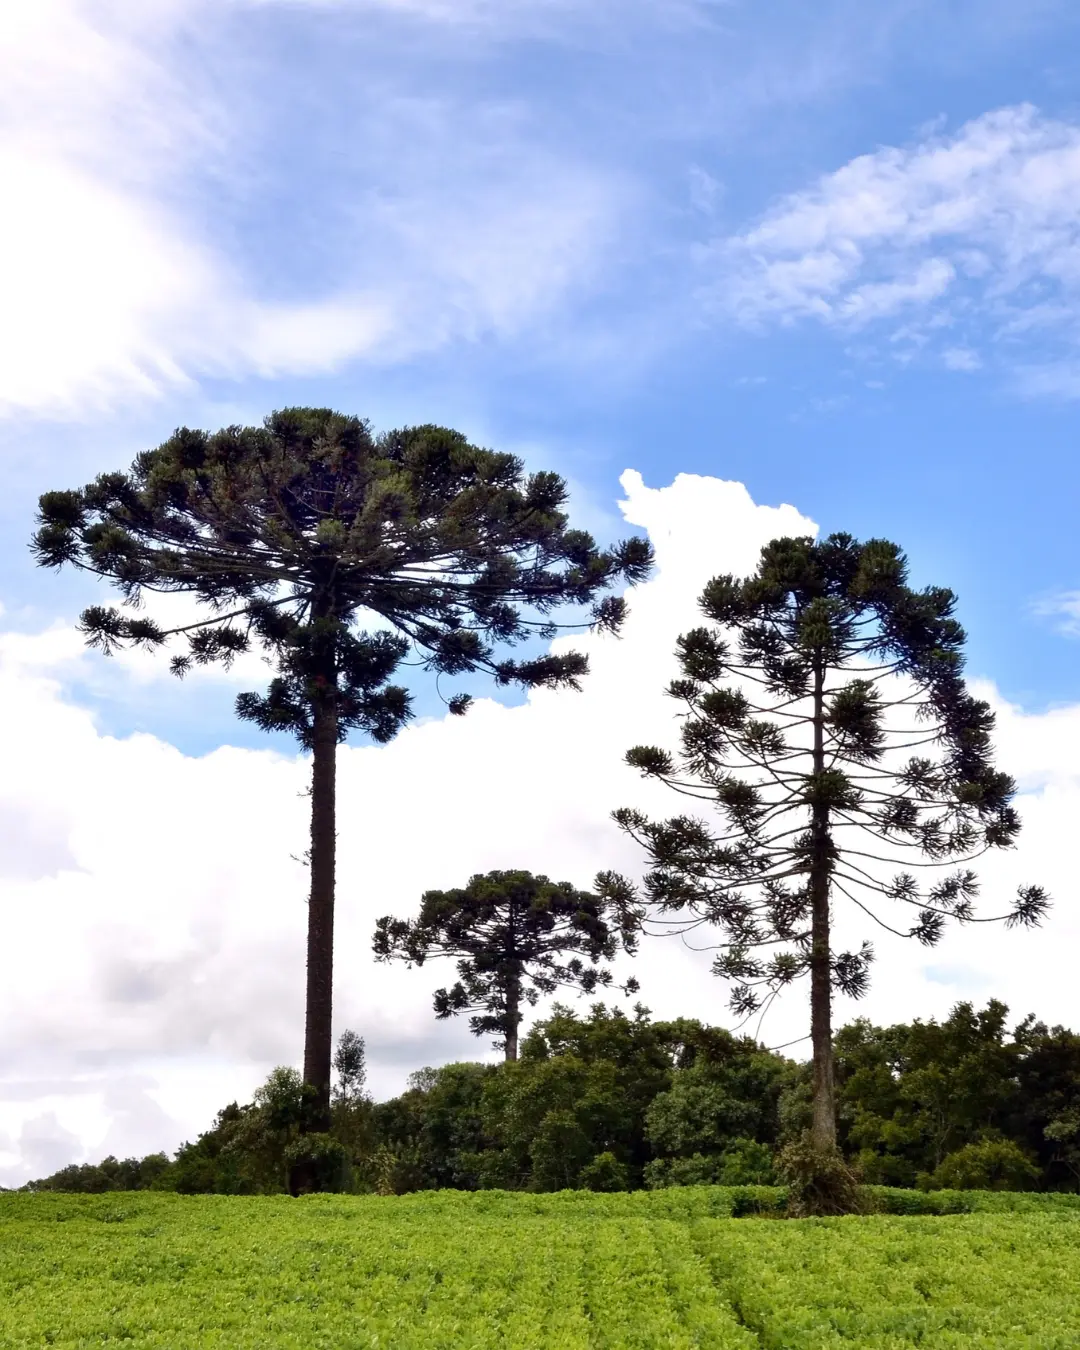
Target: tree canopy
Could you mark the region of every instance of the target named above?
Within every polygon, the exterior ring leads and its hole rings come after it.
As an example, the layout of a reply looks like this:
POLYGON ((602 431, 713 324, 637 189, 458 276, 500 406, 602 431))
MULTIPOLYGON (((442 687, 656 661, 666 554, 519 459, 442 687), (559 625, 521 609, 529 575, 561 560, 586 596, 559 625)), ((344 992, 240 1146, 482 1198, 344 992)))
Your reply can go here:
MULTIPOLYGON (((438 1019, 471 1011, 470 1025, 475 1035, 496 1034, 508 1060, 516 1059, 523 1002, 534 1006, 541 994, 554 994, 560 987, 577 989, 588 994, 612 984, 612 972, 599 962, 613 960, 621 944, 629 953, 635 950, 634 917, 600 896, 520 870, 476 874, 463 889, 425 892, 417 919, 401 920, 386 916, 378 920, 373 945, 377 960, 399 959, 421 966, 431 955, 457 957, 458 982, 435 993, 434 1006, 438 1019)), ((638 984, 631 978, 624 988, 633 993, 638 984)))
MULTIPOLYGON (((592 606, 591 621, 616 628, 625 610, 621 596, 598 596, 615 582, 641 580, 652 562, 648 542, 635 536, 605 551, 567 522, 565 482, 554 472, 525 473, 518 457, 473 446, 459 432, 427 424, 375 435, 365 420, 324 409, 290 408, 269 415, 261 427, 230 426, 214 433, 182 428, 156 449, 139 454, 129 472, 105 473, 83 489, 43 493, 34 549, 38 562, 51 568, 71 564, 106 578, 135 606, 146 592, 182 592, 201 600, 210 612, 192 623, 166 630, 152 616, 92 605, 81 618, 90 642, 107 651, 124 642, 158 647, 171 637, 186 638, 187 650, 172 659, 179 674, 195 663, 231 659, 256 643, 287 664, 263 714, 274 725, 309 735, 310 684, 331 652, 344 673, 351 652, 347 629, 358 615, 376 617, 420 654, 428 669, 450 676, 484 669, 502 684, 570 682, 586 672, 585 658, 572 652, 523 660, 497 657, 499 647, 552 633, 548 616, 563 605, 592 606)), ((338 721, 344 731, 352 711, 338 693, 338 721)))

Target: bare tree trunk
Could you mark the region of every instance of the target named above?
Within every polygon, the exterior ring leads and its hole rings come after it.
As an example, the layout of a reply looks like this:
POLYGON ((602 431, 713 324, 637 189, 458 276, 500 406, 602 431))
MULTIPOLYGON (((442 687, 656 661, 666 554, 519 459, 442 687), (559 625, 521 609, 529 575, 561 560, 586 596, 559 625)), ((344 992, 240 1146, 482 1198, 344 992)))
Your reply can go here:
MULTIPOLYGON (((835 1082, 831 1022, 830 877, 832 864, 828 805, 817 800, 812 807, 810 888, 811 906, 811 1032, 813 1065, 812 1137, 818 1148, 833 1149, 836 1145, 835 1082)), ((825 770, 824 735, 824 665, 819 661, 814 666, 813 753, 813 772, 817 777, 825 770)))
POLYGON ((507 1020, 505 1040, 505 1062, 517 1061, 519 1044, 520 1010, 520 975, 511 976, 507 991, 507 1002, 506 1006, 507 1020))
POLYGON ((332 697, 318 702, 314 711, 311 803, 310 893, 308 919, 304 1082, 316 1091, 308 1121, 308 1129, 315 1132, 329 1129, 332 1046, 332 1014, 336 840, 336 760, 338 733, 337 710, 332 697))

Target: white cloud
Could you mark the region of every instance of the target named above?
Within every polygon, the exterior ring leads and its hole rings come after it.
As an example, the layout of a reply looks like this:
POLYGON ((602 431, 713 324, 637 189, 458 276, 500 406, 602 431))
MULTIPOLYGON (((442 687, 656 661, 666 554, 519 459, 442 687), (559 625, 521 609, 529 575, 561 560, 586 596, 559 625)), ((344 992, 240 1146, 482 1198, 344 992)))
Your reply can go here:
MULTIPOLYGON (((572 162, 546 159, 521 139, 512 108, 464 110, 435 100, 412 104, 387 97, 379 119, 381 141, 361 189, 346 174, 345 191, 356 193, 332 282, 303 302, 278 297, 251 276, 248 258, 227 253, 212 180, 227 180, 243 162, 252 114, 199 82, 198 65, 179 37, 197 52, 223 17, 199 0, 172 0, 146 8, 124 0, 44 0, 32 6, 7 6, 0 17, 0 170, 5 186, 5 210, 0 216, 0 286, 6 313, 0 340, 0 414, 25 411, 72 417, 187 385, 204 376, 330 372, 354 357, 392 362, 458 338, 513 334, 556 309, 570 289, 588 283, 624 203, 621 184, 572 162)), ((303 237, 282 246, 310 250, 313 240, 303 237)), ((360 127, 348 147, 373 139, 360 127)))
POLYGON ((1035 614, 1041 617, 1052 619, 1057 630, 1067 636, 1075 637, 1080 636, 1080 591, 1066 591, 1037 602, 1034 607, 1035 614))
MULTIPOLYGON (((752 228, 713 243, 702 256, 719 274, 709 291, 710 303, 747 325, 758 327, 810 318, 841 328, 857 328, 903 316, 907 324, 950 331, 963 325, 1005 346, 1020 331, 1073 345, 1080 336, 1074 315, 1080 291, 1080 126, 1041 116, 1034 107, 1023 105, 986 113, 950 135, 938 132, 908 148, 885 147, 855 159, 805 189, 781 198, 752 228)), ((951 369, 973 369, 971 346, 954 340, 944 360, 951 369)))
MULTIPOLYGON (((239 0, 250 5, 305 6, 312 9, 368 11, 416 19, 473 34, 480 32, 500 37, 563 36, 582 27, 610 21, 617 16, 624 26, 628 20, 639 16, 659 26, 701 24, 715 5, 708 0, 239 0)), ((715 0, 722 5, 727 0, 715 0)))
POLYGON ((953 347, 945 350, 942 354, 942 360, 947 369, 957 371, 973 372, 981 368, 982 362, 977 352, 965 347, 953 347))
MULTIPOLYGON (((0 645, 0 739, 6 771, 0 789, 0 840, 18 845, 0 853, 0 901, 8 959, 0 989, 0 1182, 11 1184, 78 1156, 169 1148, 208 1124, 216 1107, 249 1093, 271 1063, 300 1059, 305 873, 293 858, 305 849, 305 766, 292 756, 224 747, 197 759, 145 734, 119 740, 100 734, 90 713, 66 700, 52 675, 74 657, 63 632, 40 640, 5 638, 0 645)), ((695 598, 704 580, 717 571, 747 571, 767 538, 816 529, 792 507, 758 507, 741 485, 686 474, 657 489, 632 471, 623 476, 625 520, 647 529, 657 548, 658 574, 632 594, 632 612, 622 639, 587 637, 592 671, 581 694, 538 692, 513 709, 482 699, 469 715, 414 725, 387 747, 344 748, 340 760, 340 853, 337 1022, 367 1036, 376 1089, 387 1094, 420 1064, 486 1053, 461 1022, 435 1023, 429 995, 448 972, 375 966, 368 952, 374 920, 384 912, 410 913, 424 888, 459 883, 476 870, 519 865, 587 885, 600 866, 635 871, 641 859, 608 819, 612 807, 638 802, 661 814, 677 803, 624 768, 621 755, 634 742, 671 743, 676 725, 663 689, 673 672, 673 639, 698 620, 695 598)), ((987 873, 987 904, 1003 902, 1020 879, 1041 881, 1059 904, 1043 932, 1008 934, 998 928, 955 932, 935 953, 879 935, 873 993, 860 1010, 879 1020, 946 1013, 956 998, 997 994, 1022 1013, 1073 1021, 1070 964, 1080 933, 1067 840, 1080 805, 1080 707, 1030 716, 1000 704, 1001 762, 1022 779, 1026 834, 1019 850, 995 861, 987 873)), ((658 1015, 686 1014, 726 1023, 724 991, 708 974, 709 958, 673 941, 648 941, 636 964, 644 999, 658 1015)), ((761 1034, 774 1045, 804 1034, 804 998, 794 992, 770 1014, 761 1034)))

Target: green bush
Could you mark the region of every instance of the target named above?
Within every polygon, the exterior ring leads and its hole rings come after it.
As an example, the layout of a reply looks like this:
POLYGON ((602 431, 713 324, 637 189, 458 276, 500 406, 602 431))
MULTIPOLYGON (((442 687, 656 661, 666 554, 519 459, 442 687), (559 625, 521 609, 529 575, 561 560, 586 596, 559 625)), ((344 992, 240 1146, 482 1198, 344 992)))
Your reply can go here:
POLYGON ((597 1192, 620 1192, 629 1190, 628 1170, 625 1165, 619 1162, 612 1152, 606 1151, 595 1156, 593 1160, 582 1169, 579 1176, 579 1184, 581 1188, 597 1192))
POLYGON ((920 1177, 921 1188, 928 1190, 952 1189, 957 1190, 1021 1191, 1036 1189, 1039 1182, 1040 1171, 1034 1160, 1009 1139, 985 1139, 967 1145, 947 1156, 929 1177, 920 1177))
POLYGON ((874 1207, 872 1194, 859 1184, 859 1178, 836 1148, 826 1149, 816 1145, 808 1132, 783 1148, 777 1157, 777 1171, 788 1192, 788 1213, 793 1217, 835 1216, 870 1212, 874 1207))
POLYGON ((311 1190, 318 1192, 340 1192, 348 1189, 349 1160, 345 1147, 330 1134, 314 1132, 297 1137, 285 1150, 285 1162, 290 1171, 296 1169, 301 1172, 311 1190))
POLYGON ((774 1184, 776 1179, 773 1152, 768 1146, 752 1139, 736 1138, 721 1153, 706 1155, 696 1153, 688 1157, 654 1159, 644 1168, 644 1182, 649 1189, 683 1186, 713 1185, 728 1186, 768 1186, 774 1184))

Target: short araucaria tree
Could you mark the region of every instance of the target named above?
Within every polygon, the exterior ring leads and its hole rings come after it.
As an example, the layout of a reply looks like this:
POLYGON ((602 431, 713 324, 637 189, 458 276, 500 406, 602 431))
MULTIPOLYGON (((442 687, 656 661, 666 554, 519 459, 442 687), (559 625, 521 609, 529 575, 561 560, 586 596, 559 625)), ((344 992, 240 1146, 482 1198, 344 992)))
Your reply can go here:
MULTIPOLYGON (((628 751, 627 763, 719 815, 718 826, 689 813, 658 822, 628 808, 614 813, 618 824, 645 847, 650 866, 640 900, 654 931, 683 932, 703 924, 718 936, 714 973, 730 982, 732 1010, 750 1016, 799 977, 809 975, 813 1082, 812 1143, 826 1153, 837 1147, 831 1014, 834 990, 857 998, 866 990, 873 947, 837 952, 832 934, 838 905, 896 934, 934 945, 948 924, 993 921, 976 917, 977 874, 970 865, 989 850, 1010 847, 1019 829, 1012 780, 992 763, 993 710, 968 691, 963 676, 964 631, 954 616, 955 595, 945 588, 910 589, 905 558, 895 544, 835 534, 819 543, 804 537, 777 539, 763 549, 758 569, 746 579, 718 576, 703 591, 700 608, 714 626, 697 628, 678 639, 680 674, 668 691, 683 707, 680 752, 642 746, 628 751)), ((1003 919, 1007 926, 1038 924, 1049 903, 1039 886, 1025 886, 1003 919)), ((626 905, 637 900, 636 888, 615 874, 605 874, 599 887, 626 905)))
MULTIPOLYGON (((173 640, 187 643, 171 660, 174 673, 260 649, 277 668, 266 692, 240 694, 235 711, 265 730, 291 732, 312 755, 310 878, 304 1078, 314 1103, 307 1129, 324 1132, 329 1122, 336 822, 335 785, 336 747, 353 728, 386 742, 410 716, 409 694, 390 680, 407 655, 437 677, 488 674, 497 685, 575 687, 588 666, 584 655, 567 651, 510 658, 507 649, 565 626, 619 628, 625 604, 610 588, 645 577, 652 561, 648 541, 633 537, 605 551, 566 520, 566 484, 553 472, 525 474, 519 458, 474 446, 459 432, 427 424, 374 436, 367 421, 324 409, 292 408, 271 414, 260 427, 231 426, 215 433, 184 429, 137 458, 128 472, 107 473, 82 489, 44 493, 33 548, 38 563, 54 568, 72 565, 115 584, 125 604, 119 607, 90 606, 81 618, 88 643, 106 653, 131 644, 157 649, 173 640), (164 626, 139 605, 153 592, 186 594, 196 602, 197 618, 176 627, 164 626)), ((447 701, 453 713, 465 712, 469 695, 460 692, 447 701)))
MULTIPOLYGON (((464 889, 425 892, 416 920, 400 920, 387 916, 378 921, 373 946, 378 961, 398 959, 420 966, 431 956, 457 957, 458 983, 435 992, 434 1007, 437 1019, 471 1011, 470 1027, 474 1035, 495 1034, 508 1062, 517 1059, 523 1003, 534 1006, 541 994, 553 994, 560 988, 575 988, 587 994, 612 986, 612 972, 599 962, 613 960, 621 946, 631 953, 635 950, 636 916, 598 895, 524 871, 495 871, 472 877, 464 889)), ((629 994, 638 989, 632 977, 621 988, 629 994)))

